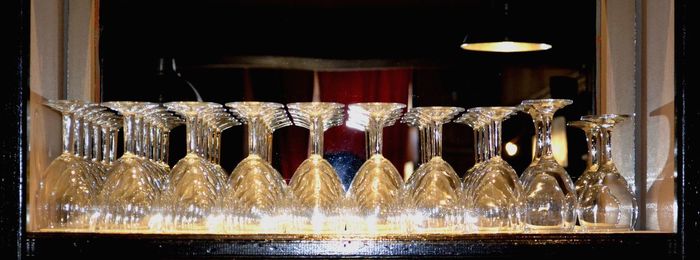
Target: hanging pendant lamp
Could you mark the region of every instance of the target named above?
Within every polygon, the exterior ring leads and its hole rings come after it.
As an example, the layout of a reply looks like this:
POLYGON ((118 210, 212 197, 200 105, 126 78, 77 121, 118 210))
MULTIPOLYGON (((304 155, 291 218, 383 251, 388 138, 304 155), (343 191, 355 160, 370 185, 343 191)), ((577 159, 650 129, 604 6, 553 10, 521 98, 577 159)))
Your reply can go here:
POLYGON ((501 20, 497 22, 502 28, 497 29, 498 32, 491 32, 490 35, 483 35, 479 38, 467 35, 460 47, 464 50, 486 52, 499 52, 503 53, 524 52, 540 51, 552 48, 552 45, 542 42, 511 39, 509 34, 507 32, 512 30, 513 23, 510 20, 508 2, 504 3, 503 16, 501 20))

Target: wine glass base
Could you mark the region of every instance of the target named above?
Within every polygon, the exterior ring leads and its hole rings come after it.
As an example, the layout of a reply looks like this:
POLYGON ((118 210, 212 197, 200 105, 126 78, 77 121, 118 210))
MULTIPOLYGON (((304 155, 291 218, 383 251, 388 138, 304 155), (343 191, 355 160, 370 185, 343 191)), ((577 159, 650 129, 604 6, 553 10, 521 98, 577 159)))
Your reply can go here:
POLYGON ((565 227, 561 225, 543 226, 545 225, 532 225, 526 224, 525 227, 525 232, 530 233, 565 233, 573 231, 574 227, 573 225, 570 227, 565 227))
POLYGON ((611 232, 618 232, 631 231, 629 225, 624 225, 604 223, 593 223, 589 222, 581 221, 581 231, 584 232, 606 232, 604 233, 611 232))

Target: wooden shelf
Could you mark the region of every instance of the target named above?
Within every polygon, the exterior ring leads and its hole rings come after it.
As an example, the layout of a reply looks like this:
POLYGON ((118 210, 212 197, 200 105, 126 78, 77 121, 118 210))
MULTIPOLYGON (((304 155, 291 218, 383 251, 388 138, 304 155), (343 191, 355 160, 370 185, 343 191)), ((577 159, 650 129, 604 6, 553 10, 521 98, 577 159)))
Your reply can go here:
POLYGON ((48 257, 57 255, 98 256, 133 255, 140 257, 226 256, 274 256, 274 257, 307 255, 320 257, 329 256, 456 256, 481 256, 500 257, 534 255, 547 257, 592 255, 609 256, 614 255, 643 254, 647 256, 662 256, 677 255, 676 233, 631 232, 627 233, 585 234, 581 233, 561 234, 487 234, 400 236, 384 238, 366 238, 360 237, 334 238, 309 236, 305 237, 285 235, 166 235, 142 234, 53 233, 28 233, 24 242, 26 256, 48 257))

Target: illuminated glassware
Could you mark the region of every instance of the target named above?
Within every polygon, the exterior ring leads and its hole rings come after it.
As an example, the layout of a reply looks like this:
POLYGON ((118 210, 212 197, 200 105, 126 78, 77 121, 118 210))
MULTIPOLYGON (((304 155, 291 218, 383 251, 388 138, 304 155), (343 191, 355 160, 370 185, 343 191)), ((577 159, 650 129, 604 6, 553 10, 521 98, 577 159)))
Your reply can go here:
POLYGON ((575 183, 575 188, 579 201, 584 189, 588 187, 591 181, 599 167, 599 163, 600 129, 597 124, 587 121, 574 121, 566 123, 568 124, 566 125, 578 128, 584 131, 586 138, 588 149, 586 168, 575 183))
POLYGON ((300 126, 310 130, 310 143, 309 158, 302 162, 295 172, 289 184, 293 196, 292 205, 293 226, 291 228, 291 233, 338 233, 343 231, 345 227, 342 219, 345 212, 345 191, 340 179, 334 169, 323 157, 323 134, 325 130, 343 123, 344 119, 344 105, 336 103, 312 102, 308 103, 293 103, 287 105, 295 126, 300 126))
POLYGON ((273 168, 267 159, 269 136, 277 129, 287 126, 291 124, 282 104, 265 102, 233 102, 227 104, 234 116, 247 125, 248 133, 248 156, 237 165, 228 179, 226 192, 218 209, 218 213, 211 218, 209 225, 212 231, 224 230, 228 233, 250 234, 263 233, 282 233, 286 227, 289 216, 287 205, 289 195, 285 181, 277 170, 273 168))
POLYGON ((482 128, 486 134, 485 143, 487 143, 485 161, 474 169, 465 180, 465 189, 463 195, 465 199, 467 230, 473 230, 479 232, 522 232, 522 219, 523 207, 522 188, 515 170, 505 161, 501 157, 501 135, 502 121, 506 119, 518 109, 514 107, 480 107, 467 110, 469 115, 473 113, 478 120, 483 120, 482 128))
POLYGON ((205 113, 200 116, 201 121, 200 124, 202 129, 201 133, 202 149, 201 156, 207 159, 214 167, 216 171, 218 171, 221 176, 229 176, 220 165, 220 153, 221 133, 228 128, 239 125, 241 123, 237 120, 228 112, 223 108, 219 109, 213 109, 205 113))
POLYGON ((107 170, 103 165, 94 160, 95 156, 94 151, 100 149, 95 149, 95 145, 99 140, 93 128, 94 123, 92 122, 111 114, 107 109, 96 104, 92 104, 87 107, 76 112, 77 120, 75 125, 76 129, 76 133, 80 133, 80 137, 76 136, 76 140, 81 140, 79 146, 78 154, 87 165, 90 174, 96 178, 99 188, 106 178, 107 170))
POLYGON ((138 114, 159 106, 155 103, 122 101, 124 102, 107 102, 102 105, 118 112, 123 116, 124 142, 124 153, 115 166, 112 167, 99 194, 99 203, 96 214, 96 228, 105 231, 117 231, 121 232, 138 231, 142 232, 149 229, 150 216, 160 194, 157 177, 147 159, 137 155, 137 141, 140 135, 137 126, 136 119, 138 114))
MULTIPOLYGON (((431 144, 427 129, 425 123, 420 120, 416 113, 406 113, 401 117, 400 122, 416 128, 418 129, 419 149, 419 158, 418 166, 419 166, 429 161, 431 156, 430 154, 431 148, 430 149, 431 144)), ((410 179, 410 176, 406 177, 410 179)))
POLYGON ((364 233, 377 234, 398 233, 402 231, 401 218, 403 191, 403 179, 393 164, 382 155, 382 134, 383 128, 394 124, 401 116, 405 104, 391 103, 359 103, 349 105, 349 117, 346 124, 352 128, 361 129, 368 132, 368 146, 370 156, 357 172, 348 190, 347 195, 351 216, 358 218, 354 221, 348 221, 347 228, 351 233, 364 233))
MULTIPOLYGON (((111 115, 98 121, 97 120, 101 133, 101 142, 102 140, 101 149, 102 149, 100 162, 107 173, 109 173, 111 169, 114 165, 114 161, 116 160, 117 138, 119 130, 122 126, 122 118, 114 114, 111 115)), ((107 176, 105 175, 105 182, 107 176)))
POLYGON ((626 115, 606 114, 598 116, 585 116, 580 119, 597 124, 600 129, 600 137, 602 148, 598 170, 588 179, 587 185, 579 196, 579 221, 584 231, 606 231, 633 230, 638 216, 638 208, 634 193, 625 179, 620 173, 613 162, 612 153, 612 128, 630 117, 626 115))
POLYGON ((474 172, 482 167, 489 156, 489 148, 486 141, 487 137, 485 134, 489 132, 485 129, 488 127, 488 120, 483 114, 472 111, 468 111, 452 122, 465 124, 471 127, 473 131, 474 141, 474 158, 475 164, 469 169, 468 169, 463 178, 463 190, 469 190, 469 184, 473 183, 470 179, 474 176, 474 172))
POLYGON ((166 190, 165 195, 168 199, 164 200, 167 204, 163 212, 171 212, 163 217, 167 227, 179 231, 203 231, 208 230, 208 219, 225 188, 226 175, 221 171, 217 171, 213 164, 202 157, 200 153, 202 146, 198 134, 199 118, 222 105, 205 102, 170 102, 163 105, 183 117, 187 128, 186 136, 187 148, 187 154, 172 169, 167 183, 164 188, 166 190), (172 227, 170 223, 172 217, 172 227))
POLYGON ((62 154, 52 161, 48 168, 43 172, 36 197, 38 208, 38 214, 43 222, 37 225, 43 229, 85 229, 90 227, 90 216, 94 201, 95 194, 99 191, 99 182, 90 172, 83 158, 75 154, 76 142, 80 142, 73 133, 77 128, 72 127, 80 122, 74 115, 78 111, 91 105, 81 101, 65 100, 51 100, 44 104, 62 114, 62 142, 63 150, 62 154))
MULTIPOLYGON (((169 154, 169 141, 170 131, 174 128, 184 123, 184 121, 178 116, 168 113, 158 114, 158 117, 152 117, 152 135, 153 135, 151 147, 152 151, 152 159, 163 169, 169 173, 171 169, 168 164, 169 154)), ((164 180, 169 180, 166 173, 164 180)))
POLYGON ((101 180, 102 184, 106 180, 106 176, 109 171, 109 164, 107 162, 109 154, 108 148, 109 150, 108 142, 110 141, 108 135, 108 127, 111 127, 121 125, 120 117, 116 116, 112 111, 103 111, 88 119, 89 123, 88 125, 91 132, 91 138, 90 143, 92 147, 90 156, 91 164, 98 166, 102 173, 101 180))
POLYGON ((559 109, 572 103, 572 100, 560 99, 541 99, 539 100, 526 100, 521 103, 521 109, 530 114, 536 127, 537 141, 535 153, 535 158, 531 164, 523 173, 520 179, 524 190, 525 204, 525 230, 532 232, 564 232, 573 231, 576 221, 577 198, 573 182, 564 168, 557 163, 553 155, 551 137, 552 122, 554 113, 559 109))
POLYGON ((450 165, 442 159, 442 125, 448 122, 465 109, 455 107, 420 107, 409 110, 404 117, 406 122, 413 122, 424 127, 429 137, 427 147, 430 160, 422 165, 410 176, 405 185, 406 207, 405 219, 412 233, 451 233, 459 231, 459 224, 463 215, 463 210, 461 206, 461 197, 462 183, 458 176, 450 165))
POLYGON ((160 106, 149 107, 139 112, 134 115, 134 137, 135 155, 141 158, 143 164, 147 169, 147 173, 151 174, 159 191, 164 191, 165 189, 164 185, 167 179, 166 177, 170 171, 169 165, 161 163, 159 163, 152 158, 151 138, 152 138, 150 131, 155 121, 159 120, 163 117, 171 116, 173 113, 166 111, 166 107, 160 106))

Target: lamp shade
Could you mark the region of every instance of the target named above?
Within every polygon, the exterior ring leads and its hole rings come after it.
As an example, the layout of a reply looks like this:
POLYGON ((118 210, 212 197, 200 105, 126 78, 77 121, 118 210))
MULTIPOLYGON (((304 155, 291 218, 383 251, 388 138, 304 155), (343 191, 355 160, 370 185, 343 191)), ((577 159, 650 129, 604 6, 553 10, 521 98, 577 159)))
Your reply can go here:
POLYGON ((465 50, 475 51, 494 52, 501 52, 505 53, 518 52, 523 52, 538 51, 547 50, 553 47, 549 44, 545 43, 528 42, 514 41, 502 40, 504 41, 482 42, 464 42, 460 47, 465 50))
POLYGON ((473 51, 511 53, 514 52, 527 52, 547 50, 553 47, 552 45, 535 39, 536 37, 533 28, 523 28, 523 23, 513 21, 509 13, 510 12, 508 3, 503 3, 503 9, 496 11, 501 15, 493 15, 493 21, 487 23, 491 25, 483 28, 480 32, 475 32, 466 36, 460 47, 465 50, 473 51))

